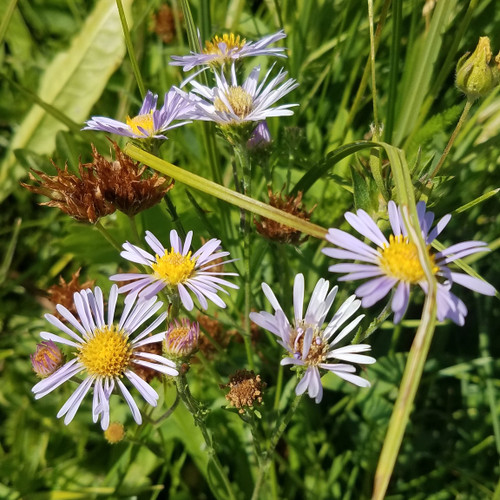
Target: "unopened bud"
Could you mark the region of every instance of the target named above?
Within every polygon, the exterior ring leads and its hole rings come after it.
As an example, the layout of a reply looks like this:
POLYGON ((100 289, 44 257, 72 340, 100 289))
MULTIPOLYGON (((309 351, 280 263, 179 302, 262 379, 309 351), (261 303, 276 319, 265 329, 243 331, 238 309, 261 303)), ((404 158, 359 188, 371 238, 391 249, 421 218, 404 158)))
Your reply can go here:
POLYGON ((53 341, 49 340, 37 344, 36 352, 30 356, 33 369, 40 378, 45 378, 53 373, 63 364, 64 358, 62 353, 53 341))
POLYGON ((499 67, 500 59, 500 53, 492 61, 492 54, 490 45, 490 41, 488 37, 480 37, 477 47, 472 54, 468 53, 461 57, 457 65, 456 72, 456 85, 466 95, 469 100, 473 100, 485 96, 495 87, 500 83, 500 71, 499 67))
POLYGON ((165 336, 164 345, 164 351, 166 356, 170 358, 186 358, 192 355, 198 348, 199 336, 199 324, 196 322, 191 323, 188 319, 184 318, 180 321, 176 320, 170 324, 165 336))

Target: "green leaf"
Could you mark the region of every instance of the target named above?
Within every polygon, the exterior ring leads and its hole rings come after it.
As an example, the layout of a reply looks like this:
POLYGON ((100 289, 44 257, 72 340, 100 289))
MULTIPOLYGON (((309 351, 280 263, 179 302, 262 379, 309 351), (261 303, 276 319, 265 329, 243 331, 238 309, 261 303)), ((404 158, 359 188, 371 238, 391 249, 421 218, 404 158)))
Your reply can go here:
MULTIPOLYGON (((9 153, 0 168, 0 202, 8 195, 17 181, 25 174, 25 170, 16 164, 14 150, 24 148, 35 150, 39 154, 51 154, 55 146, 56 133, 66 126, 49 112, 51 106, 59 111, 63 110, 67 119, 81 124, 87 118, 92 107, 99 98, 109 78, 123 59, 125 49, 121 25, 115 3, 108 0, 100 0, 85 22, 80 33, 75 36, 68 50, 59 53, 46 70, 41 80, 38 97, 49 106, 44 109, 35 103, 12 139, 9 153)), ((123 1, 125 10, 130 11, 132 0, 123 1)))

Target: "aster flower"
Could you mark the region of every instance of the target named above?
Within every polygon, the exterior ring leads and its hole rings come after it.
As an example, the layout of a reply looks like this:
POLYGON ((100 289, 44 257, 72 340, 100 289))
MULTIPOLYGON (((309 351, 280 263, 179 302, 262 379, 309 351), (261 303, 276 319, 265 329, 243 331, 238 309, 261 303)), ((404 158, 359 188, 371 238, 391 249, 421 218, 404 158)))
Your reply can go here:
POLYGON ((213 270, 221 264, 216 260, 230 254, 226 251, 218 251, 220 244, 220 240, 214 238, 205 243, 192 255, 190 249, 193 233, 189 231, 183 244, 176 231, 172 230, 170 234, 171 249, 167 250, 162 244, 150 231, 146 231, 146 241, 155 254, 154 256, 141 248, 127 242, 123 244, 124 251, 120 255, 128 260, 151 268, 152 274, 127 273, 114 275, 109 278, 113 281, 132 281, 120 288, 120 293, 130 292, 134 295, 139 294, 140 298, 148 299, 156 294, 166 287, 173 293, 178 294, 183 305, 188 310, 193 310, 194 304, 189 292, 193 293, 204 310, 208 308, 207 298, 219 306, 225 309, 225 302, 216 294, 220 291, 228 293, 221 285, 237 289, 239 287, 218 276, 237 276, 237 274, 217 271, 213 270))
POLYGON ((280 47, 274 48, 269 48, 268 46, 286 37, 286 33, 282 30, 274 34, 266 36, 257 42, 247 41, 239 36, 232 34, 225 34, 221 37, 216 35, 211 41, 207 41, 204 49, 201 49, 202 45, 201 39, 199 37, 200 53, 192 52, 186 56, 172 56, 172 61, 169 65, 182 66, 184 71, 188 71, 192 69, 196 66, 222 66, 226 63, 235 61, 244 57, 265 55, 266 56, 287 57, 284 53, 285 49, 280 47))
POLYGON ((158 110, 157 105, 158 95, 148 90, 137 116, 131 118, 127 116, 126 123, 106 117, 96 116, 86 122, 86 126, 81 130, 94 130, 112 133, 123 136, 139 139, 155 138, 160 139, 168 139, 162 132, 184 125, 190 121, 183 121, 172 125, 173 120, 184 120, 188 111, 189 105, 185 100, 181 99, 177 93, 172 90, 165 94, 164 105, 158 110))
POLYGON ((166 333, 164 343, 163 343, 166 356, 172 359, 187 358, 191 356, 198 348, 199 336, 199 324, 196 322, 190 322, 187 318, 183 318, 180 321, 176 320, 170 324, 166 333))
POLYGON ((273 68, 267 72, 262 82, 258 84, 260 72, 260 66, 255 67, 242 85, 238 84, 234 63, 231 67, 231 79, 228 83, 223 72, 215 73, 216 85, 213 89, 193 80, 189 83, 193 86, 192 92, 188 94, 179 89, 175 89, 186 101, 192 104, 192 108, 189 114, 189 118, 197 120, 213 121, 222 126, 228 126, 251 125, 250 134, 258 123, 271 116, 290 116, 294 112, 288 109, 299 104, 286 104, 272 107, 276 102, 298 86, 294 79, 289 79, 282 83, 286 78, 287 72, 282 70, 265 86, 267 80, 273 68))
POLYGON ((92 413, 94 424, 101 415, 101 428, 106 431, 110 421, 109 399, 116 385, 119 388, 128 405, 137 424, 141 424, 142 420, 139 409, 130 392, 122 381, 124 377, 136 388, 144 399, 152 406, 156 406, 159 396, 153 388, 134 373, 133 366, 137 365, 153 368, 159 372, 172 376, 179 375, 173 362, 159 355, 138 351, 139 347, 163 340, 165 332, 149 335, 165 320, 167 313, 162 314, 145 328, 140 328, 164 305, 155 297, 149 300, 136 303, 132 300, 127 301, 119 322, 115 322, 114 317, 118 294, 118 287, 114 284, 110 291, 106 321, 103 295, 100 287, 95 287, 93 292, 89 289, 73 294, 79 320, 64 306, 58 305, 57 309, 72 328, 68 327, 52 314, 46 314, 44 318, 70 338, 47 332, 41 332, 41 338, 63 344, 75 349, 75 357, 49 376, 35 385, 32 390, 35 394, 35 399, 42 398, 65 382, 78 375, 85 377, 57 414, 58 418, 65 416, 64 421, 66 425, 71 422, 86 395, 92 386, 94 388, 92 413), (136 330, 141 330, 134 338, 130 338, 136 330))
POLYGON ((40 378, 44 378, 55 372, 62 364, 64 360, 64 357, 61 351, 53 341, 45 341, 38 344, 34 354, 30 355, 33 370, 40 378))
MULTIPOLYGON (((346 273, 339 281, 370 279, 355 291, 356 295, 362 298, 362 307, 369 307, 383 298, 395 287, 395 291, 391 304, 395 323, 399 322, 407 309, 411 285, 418 285, 426 292, 428 288, 424 273, 419 260, 416 245, 410 241, 400 208, 391 200, 388 205, 389 220, 393 233, 387 239, 377 225, 364 210, 358 210, 356 214, 346 212, 345 218, 354 229, 377 245, 375 249, 344 231, 337 229, 329 229, 326 239, 340 248, 327 248, 322 250, 325 255, 338 259, 352 259, 363 263, 343 263, 329 266, 331 272, 346 273)), ((495 288, 484 281, 466 274, 451 271, 447 265, 456 260, 478 252, 489 251, 484 241, 467 241, 453 245, 442 251, 434 253, 430 250, 430 245, 443 230, 452 216, 447 214, 431 229, 434 219, 434 213, 426 210, 426 203, 422 201, 417 204, 418 219, 423 238, 428 248, 430 259, 433 265, 432 272, 438 278, 437 291, 437 317, 440 322, 447 317, 459 325, 463 325, 467 311, 465 304, 449 290, 454 282, 485 295, 495 295, 495 288)))
POLYGON ((297 274, 294 281, 293 297, 294 309, 294 320, 290 323, 271 289, 266 283, 262 283, 262 289, 274 310, 274 314, 263 311, 258 313, 252 312, 249 317, 257 324, 277 336, 279 344, 290 354, 281 361, 282 365, 293 365, 303 368, 305 372, 296 388, 296 394, 300 395, 307 391, 310 397, 315 399, 317 404, 321 401, 323 393, 320 369, 332 372, 341 378, 361 387, 370 387, 370 382, 353 373, 356 371, 352 363, 369 364, 376 362, 374 358, 359 353, 370 351, 370 346, 365 344, 348 345, 338 348, 339 342, 355 329, 365 315, 360 315, 350 322, 337 334, 338 329, 359 309, 361 302, 353 295, 344 302, 325 328, 323 325, 337 293, 338 287, 334 287, 329 291, 329 282, 323 279, 319 280, 315 287, 305 314, 303 314, 304 288, 304 275, 297 274), (336 359, 341 363, 331 363, 336 359))

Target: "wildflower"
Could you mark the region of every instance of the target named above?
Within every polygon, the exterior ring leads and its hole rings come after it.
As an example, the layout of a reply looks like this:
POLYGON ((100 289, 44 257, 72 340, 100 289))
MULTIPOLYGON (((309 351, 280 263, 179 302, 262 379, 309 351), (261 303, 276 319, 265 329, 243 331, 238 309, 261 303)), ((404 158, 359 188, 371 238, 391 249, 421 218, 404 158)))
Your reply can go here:
POLYGON ((294 79, 289 79, 280 85, 286 78, 287 72, 282 70, 265 86, 272 68, 267 73, 262 82, 258 85, 260 66, 255 67, 242 85, 238 84, 234 63, 231 67, 231 79, 229 83, 222 72, 215 74, 216 85, 213 89, 192 80, 193 91, 188 94, 179 89, 176 90, 184 99, 192 105, 189 117, 195 120, 213 121, 224 127, 245 127, 249 128, 245 141, 249 139, 251 134, 258 123, 272 116, 289 116, 294 113, 289 108, 299 104, 286 104, 275 107, 271 107, 279 100, 298 86, 294 79))
MULTIPOLYGON (((304 242, 307 238, 307 236, 301 239, 302 233, 293 228, 264 217, 259 221, 255 218, 254 221, 257 231, 266 238, 282 243, 286 243, 298 245, 304 242)), ((268 190, 269 200, 269 205, 277 208, 304 220, 309 221, 312 213, 316 205, 308 212, 302 205, 302 192, 298 192, 297 196, 289 195, 282 196, 282 192, 274 194, 269 186, 268 190)))
POLYGON ((66 164, 63 171, 53 162, 52 162, 57 171, 57 175, 51 176, 37 170, 31 169, 39 178, 35 177, 32 173, 29 174, 30 180, 37 182, 40 186, 34 186, 23 183, 21 185, 32 192, 46 196, 52 201, 40 203, 51 207, 56 207, 73 218, 81 222, 87 222, 95 224, 100 218, 115 212, 114 206, 107 201, 100 190, 95 173, 80 161, 79 168, 80 177, 70 173, 66 164))
MULTIPOLYGON (((83 289, 94 287, 95 281, 93 280, 86 281, 80 285, 79 281, 80 269, 78 269, 72 276, 71 280, 67 283, 61 275, 59 278, 59 284, 53 285, 46 291, 49 295, 50 302, 55 305, 60 304, 69 309, 71 313, 76 313, 76 309, 74 305, 73 297, 74 293, 82 290, 83 289)), ((55 316, 62 320, 63 319, 56 310, 55 316)))
POLYGON ((254 405, 262 403, 262 394, 266 384, 261 381, 260 375, 255 375, 254 371, 242 370, 238 370, 231 376, 228 384, 220 386, 223 388, 230 387, 228 394, 225 397, 233 407, 238 408, 238 413, 243 414, 246 408, 253 408, 254 405))
POLYGON ((225 309, 225 303, 217 294, 218 290, 227 293, 221 285, 237 289, 239 287, 217 276, 236 276, 236 273, 218 272, 213 268, 221 264, 213 262, 230 254, 229 252, 217 251, 220 246, 220 240, 214 238, 208 241, 192 255, 190 249, 193 232, 188 232, 184 245, 174 229, 170 233, 171 250, 167 250, 150 231, 146 231, 146 241, 155 254, 154 256, 140 248, 127 242, 123 244, 124 251, 121 252, 121 256, 132 262, 147 266, 152 269, 152 274, 127 273, 114 275, 109 278, 113 281, 132 281, 120 288, 120 293, 129 292, 137 294, 142 298, 147 299, 153 296, 166 287, 170 293, 178 294, 183 305, 188 310, 192 310, 194 306, 189 290, 195 295, 203 309, 208 309, 207 298, 219 306, 225 309))
POLYGON ((63 306, 58 305, 57 310, 73 328, 72 330, 50 313, 44 316, 54 326, 66 334, 69 338, 47 332, 40 333, 43 339, 67 345, 75 349, 75 357, 54 373, 34 386, 35 400, 43 397, 65 382, 78 375, 85 376, 83 380, 57 414, 58 418, 65 416, 64 423, 69 424, 72 420, 89 389, 94 386, 92 412, 94 424, 101 415, 101 426, 104 431, 108 428, 110 419, 109 400, 115 386, 119 388, 127 403, 137 424, 141 424, 142 418, 136 402, 122 380, 124 376, 151 406, 156 406, 159 397, 155 390, 134 373, 133 368, 136 365, 152 368, 162 373, 173 376, 178 375, 173 362, 161 356, 141 351, 137 348, 162 340, 165 332, 150 335, 166 318, 166 311, 144 329, 140 328, 164 305, 155 298, 134 304, 133 300, 127 301, 119 322, 113 321, 119 288, 113 284, 109 297, 106 321, 105 316, 103 295, 100 287, 95 287, 94 291, 84 290, 74 294, 74 300, 79 320, 63 306), (142 330, 132 340, 131 335, 140 329, 142 330))
MULTIPOLYGON (((162 374, 155 369, 145 366, 136 364, 131 368, 138 376, 148 383, 149 383, 155 378, 161 378, 162 374)), ((160 341, 141 346, 136 349, 137 352, 144 352, 153 354, 158 355, 162 355, 162 342, 160 341)))
MULTIPOLYGON (((394 322, 398 323, 406 311, 409 300, 410 286, 417 284, 426 292, 427 284, 417 251, 416 245, 410 241, 401 211, 392 200, 388 205, 388 212, 393 234, 387 239, 375 223, 364 210, 358 210, 356 214, 346 212, 345 218, 354 229, 377 245, 377 249, 373 248, 349 234, 339 229, 329 229, 326 239, 340 248, 327 248, 322 250, 325 255, 338 259, 360 260, 363 264, 351 263, 336 264, 329 267, 331 272, 347 273, 338 280, 345 281, 369 278, 369 281, 360 286, 354 293, 362 299, 362 307, 370 307, 387 295, 391 289, 396 288, 391 304, 394 315, 394 322)), ((446 215, 431 229, 435 213, 426 210, 426 203, 422 201, 417 204, 418 219, 424 242, 428 245, 429 257, 433 266, 432 271, 435 276, 444 280, 437 283, 437 317, 439 321, 449 318, 459 325, 463 325, 467 311, 466 305, 449 290, 454 282, 485 295, 494 295, 495 289, 489 284, 481 280, 462 273, 452 272, 446 265, 456 260, 475 253, 489 250, 484 242, 467 241, 453 245, 443 251, 434 253, 430 251, 430 244, 444 230, 452 215, 446 215)))
POLYGON ((81 130, 94 130, 112 133, 123 136, 139 139, 155 138, 160 139, 168 139, 163 133, 168 130, 184 125, 190 122, 184 121, 172 125, 173 120, 181 120, 185 119, 189 106, 187 102, 179 97, 175 91, 172 90, 165 94, 164 105, 159 109, 157 109, 157 103, 158 95, 148 91, 137 116, 131 118, 127 116, 126 123, 106 117, 96 116, 86 122, 86 126, 81 130))
POLYGON ((500 52, 492 62, 491 60, 493 56, 491 50, 489 37, 480 37, 477 47, 471 55, 469 52, 462 56, 457 65, 456 72, 456 85, 471 101, 484 96, 500 83, 500 52))
POLYGON ((146 177, 145 172, 149 173, 145 166, 139 167, 139 162, 135 162, 121 151, 116 142, 112 142, 116 157, 115 161, 110 162, 101 155, 92 144, 93 158, 92 167, 96 173, 100 190, 106 200, 113 204, 120 211, 130 216, 134 216, 160 202, 165 194, 174 186, 174 180, 159 176, 156 172, 146 177))
POLYGON ((64 360, 63 354, 53 341, 46 341, 38 344, 35 353, 30 356, 34 372, 41 378, 45 378, 55 372, 62 364, 64 360))
POLYGON ((166 356, 173 359, 190 357, 198 348, 199 336, 199 324, 196 322, 190 322, 188 319, 184 318, 180 321, 174 320, 169 326, 165 336, 164 345, 164 349, 166 356))
POLYGON ((355 299, 354 295, 349 297, 336 312, 327 326, 322 328, 339 287, 334 287, 328 292, 329 282, 321 278, 317 283, 305 314, 303 316, 304 284, 304 275, 297 274, 294 281, 293 297, 294 309, 294 320, 290 323, 271 289, 266 283, 261 284, 264 293, 274 309, 274 314, 263 311, 250 314, 250 318, 261 327, 269 331, 278 337, 278 343, 288 351, 289 355, 281 361, 282 366, 290 364, 306 369, 296 388, 296 394, 300 395, 307 391, 310 397, 315 399, 317 404, 321 401, 323 392, 320 369, 329 371, 346 380, 361 387, 370 387, 370 382, 354 374, 355 370, 351 363, 370 364, 375 362, 374 358, 359 353, 370 351, 370 345, 360 344, 337 347, 341 340, 354 330, 365 315, 360 315, 350 322, 335 336, 336 331, 360 308, 361 301, 355 299), (330 363, 337 359, 342 363, 330 363))
MULTIPOLYGON (((266 36, 256 42, 247 41, 239 36, 232 34, 225 34, 221 37, 216 35, 211 41, 207 41, 204 49, 200 50, 200 53, 193 52, 189 55, 185 56, 172 56, 172 61, 169 65, 182 66, 184 71, 188 71, 192 69, 196 66, 222 66, 227 63, 235 61, 245 57, 263 55, 267 56, 286 57, 284 53, 285 49, 280 47, 274 48, 269 48, 268 46, 286 37, 286 33, 282 30, 274 34, 266 36)), ((202 44, 199 38, 199 44, 201 49, 202 44)))

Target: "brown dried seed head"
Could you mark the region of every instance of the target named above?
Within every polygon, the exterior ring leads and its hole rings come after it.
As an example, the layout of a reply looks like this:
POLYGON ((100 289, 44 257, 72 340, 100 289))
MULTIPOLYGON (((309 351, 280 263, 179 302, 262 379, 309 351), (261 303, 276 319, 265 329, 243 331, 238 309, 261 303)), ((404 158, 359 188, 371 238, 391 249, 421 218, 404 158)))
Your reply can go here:
POLYGON ((245 408, 251 408, 256 404, 262 404, 262 392, 266 384, 261 381, 260 375, 255 375, 254 371, 240 370, 231 376, 228 384, 220 387, 229 387, 230 391, 225 397, 233 407, 238 408, 240 414, 244 413, 245 408))
MULTIPOLYGON (((62 276, 59 277, 59 284, 53 285, 46 290, 49 296, 49 300, 55 305, 60 304, 67 308, 71 312, 75 315, 76 310, 73 297, 74 293, 94 286, 95 282, 93 279, 80 284, 79 282, 80 268, 72 275, 71 279, 67 284, 62 276)), ((53 314, 62 320, 64 320, 57 311, 53 314)))
MULTIPOLYGON (((173 9, 167 4, 162 4, 157 13, 153 15, 153 30, 165 44, 172 42, 176 35, 176 29, 174 13, 173 9)), ((182 12, 178 12, 177 14, 182 20, 182 12)))
MULTIPOLYGON (((259 221, 254 217, 254 222, 257 230, 260 234, 269 239, 275 241, 282 243, 286 243, 298 245, 307 240, 307 235, 302 238, 302 233, 295 229, 262 216, 259 221)), ((269 200, 269 205, 276 208, 307 221, 309 221, 312 213, 315 209, 316 205, 308 212, 302 204, 302 191, 295 196, 282 194, 283 190, 274 194, 269 186, 268 190, 269 200)))
POLYGON ((32 168, 29 174, 30 180, 39 184, 39 186, 22 183, 20 184, 33 193, 41 194, 48 197, 52 201, 41 203, 41 205, 56 207, 73 218, 81 222, 95 223, 102 217, 113 213, 115 209, 103 196, 93 171, 80 162, 79 167, 80 177, 69 172, 67 164, 61 169, 52 161, 57 171, 56 175, 52 176, 32 168))
POLYGON ((132 216, 155 205, 161 201, 163 197, 174 185, 174 181, 160 176, 155 172, 151 174, 150 170, 136 162, 122 152, 117 143, 112 141, 115 152, 115 161, 111 162, 107 160, 92 146, 94 160, 91 166, 96 174, 99 188, 104 198, 125 214, 132 216))

